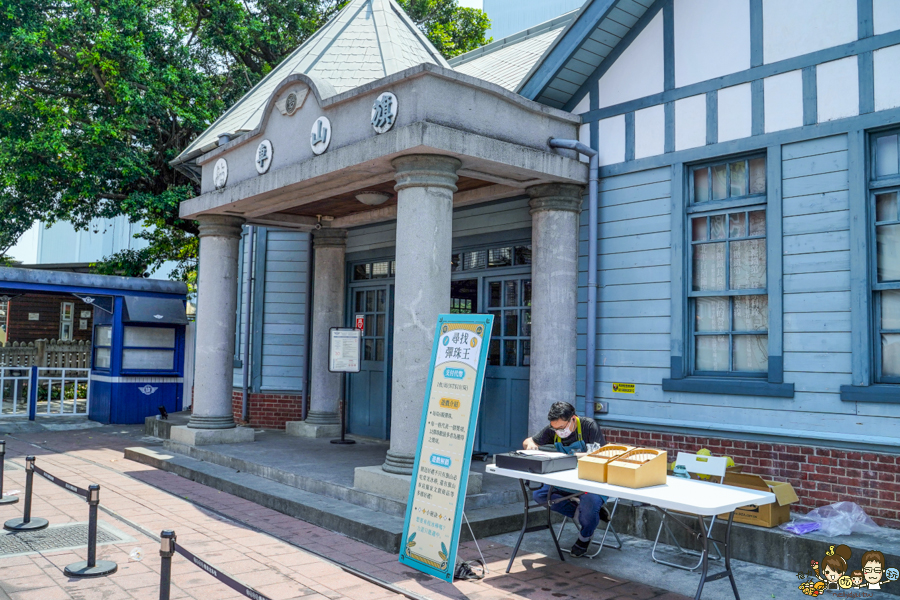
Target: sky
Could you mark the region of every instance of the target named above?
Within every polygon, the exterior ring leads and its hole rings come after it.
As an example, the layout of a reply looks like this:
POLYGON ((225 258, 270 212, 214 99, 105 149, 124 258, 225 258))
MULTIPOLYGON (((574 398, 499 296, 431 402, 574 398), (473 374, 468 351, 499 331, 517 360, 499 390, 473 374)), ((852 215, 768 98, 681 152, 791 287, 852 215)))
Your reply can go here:
POLYGON ((467 7, 482 9, 483 5, 483 0, 458 0, 458 3, 460 6, 467 7))

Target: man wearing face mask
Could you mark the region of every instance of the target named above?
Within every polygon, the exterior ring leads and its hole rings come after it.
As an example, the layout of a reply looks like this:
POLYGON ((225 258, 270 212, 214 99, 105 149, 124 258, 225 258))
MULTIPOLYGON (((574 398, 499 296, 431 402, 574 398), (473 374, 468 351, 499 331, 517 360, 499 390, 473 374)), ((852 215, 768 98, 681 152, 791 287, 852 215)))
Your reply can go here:
MULTIPOLYGON (((576 452, 586 452, 588 444, 605 444, 605 438, 598 424, 593 419, 576 416, 575 407, 566 402, 557 402, 551 406, 548 416, 549 424, 535 435, 524 440, 523 447, 529 450, 535 450, 542 446, 553 445, 569 453, 576 452)), ((609 513, 604 505, 605 499, 597 494, 584 493, 578 496, 578 501, 572 499, 551 505, 551 510, 573 519, 580 531, 578 539, 571 549, 571 555, 575 557, 582 556, 586 553, 593 535, 600 521, 609 522, 609 513)), ((548 500, 549 486, 544 485, 533 493, 534 500, 539 503, 546 504, 548 500)), ((570 492, 554 488, 552 501, 572 494, 570 492)))

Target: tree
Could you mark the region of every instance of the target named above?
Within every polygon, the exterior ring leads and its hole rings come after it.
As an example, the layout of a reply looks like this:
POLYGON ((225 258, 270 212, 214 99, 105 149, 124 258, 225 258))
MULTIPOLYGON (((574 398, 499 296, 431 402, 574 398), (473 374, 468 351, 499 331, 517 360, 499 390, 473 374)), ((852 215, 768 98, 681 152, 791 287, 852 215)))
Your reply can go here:
MULTIPOLYGON (((178 263, 174 276, 191 281, 197 257, 197 223, 178 218, 178 203, 199 193, 197 184, 169 166, 169 162, 278 63, 328 21, 348 0, 6 0, 0 7, 0 214, 0 257, 37 219, 49 223, 65 219, 83 230, 99 219, 126 215, 131 222, 143 221, 148 227, 139 234, 150 246, 108 257, 97 268, 102 272, 139 275, 170 260, 178 263)), ((401 0, 440 50, 448 57, 483 43, 488 23, 482 12, 459 8, 455 0, 401 0)))

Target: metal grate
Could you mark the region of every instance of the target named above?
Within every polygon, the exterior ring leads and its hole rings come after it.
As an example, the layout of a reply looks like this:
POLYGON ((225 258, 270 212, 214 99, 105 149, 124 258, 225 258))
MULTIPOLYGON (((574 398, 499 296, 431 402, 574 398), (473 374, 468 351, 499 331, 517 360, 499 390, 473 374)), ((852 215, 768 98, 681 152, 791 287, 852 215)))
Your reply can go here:
MULTIPOLYGON (((87 546, 88 532, 88 523, 75 523, 70 524, 51 526, 43 530, 20 532, 6 532, 0 536, 0 557, 69 549, 83 548, 87 546)), ((130 537, 106 525, 98 523, 97 534, 97 545, 103 545, 132 541, 130 537)))

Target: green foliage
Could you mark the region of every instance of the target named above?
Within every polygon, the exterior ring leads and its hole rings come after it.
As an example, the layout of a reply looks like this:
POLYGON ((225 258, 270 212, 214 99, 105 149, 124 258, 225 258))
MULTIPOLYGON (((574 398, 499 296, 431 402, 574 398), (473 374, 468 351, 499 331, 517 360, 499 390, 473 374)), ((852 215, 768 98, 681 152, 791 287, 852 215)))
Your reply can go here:
POLYGON ((445 58, 450 58, 478 48, 490 42, 492 38, 486 38, 485 34, 491 24, 486 14, 482 10, 458 6, 458 0, 397 0, 400 5, 445 58))
MULTIPOLYGON (((87 229, 98 220, 124 215, 132 222, 141 221, 149 227, 136 236, 150 243, 145 249, 124 251, 96 265, 100 272, 138 276, 171 260, 177 265, 172 275, 190 281, 194 275, 198 247, 196 222, 178 219, 178 203, 199 193, 198 185, 168 165, 186 146, 285 57, 329 20, 348 0, 108 0, 5 0, 0 6, 0 214, 0 257, 36 221, 70 220, 76 228, 87 229)), ((489 22, 483 12, 458 7, 456 0, 400 0, 403 6, 447 58, 481 45, 489 22)))

